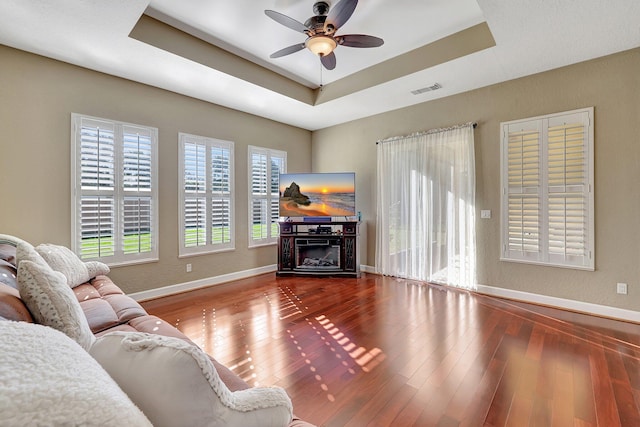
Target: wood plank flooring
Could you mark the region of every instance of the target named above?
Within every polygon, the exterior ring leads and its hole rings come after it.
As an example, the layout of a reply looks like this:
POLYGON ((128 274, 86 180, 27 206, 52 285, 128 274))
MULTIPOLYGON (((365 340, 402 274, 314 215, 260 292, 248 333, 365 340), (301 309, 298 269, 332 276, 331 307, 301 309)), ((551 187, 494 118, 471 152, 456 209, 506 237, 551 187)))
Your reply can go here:
POLYGON ((149 301, 141 304, 150 312, 174 324, 200 346, 252 385, 284 387, 292 398, 296 415, 320 426, 585 426, 640 426, 640 325, 632 324, 488 297, 435 285, 367 274, 358 279, 344 278, 283 277, 269 274, 149 301))

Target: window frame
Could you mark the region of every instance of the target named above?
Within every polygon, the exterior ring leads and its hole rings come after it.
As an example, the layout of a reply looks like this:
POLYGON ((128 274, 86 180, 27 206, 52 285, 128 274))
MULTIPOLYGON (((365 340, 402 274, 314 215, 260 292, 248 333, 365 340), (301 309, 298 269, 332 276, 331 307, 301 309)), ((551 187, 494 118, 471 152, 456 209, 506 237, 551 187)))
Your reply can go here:
POLYGON ((234 142, 220 139, 183 133, 179 133, 178 139, 179 145, 179 175, 178 179, 179 191, 179 257, 184 257, 198 255, 231 251, 235 250, 235 175, 234 142), (206 244, 187 247, 185 232, 186 199, 188 195, 185 189, 185 152, 186 144, 195 144, 205 147, 205 185, 204 194, 205 204, 208 210, 205 216, 205 240, 206 244), (229 212, 228 218, 229 224, 229 240, 218 243, 212 241, 212 218, 210 214, 211 204, 214 199, 228 200, 229 212), (211 151, 214 148, 228 151, 229 161, 228 192, 214 192, 212 186, 212 174, 211 151))
POLYGON ((158 216, 159 212, 158 189, 158 129, 153 127, 85 115, 72 112, 71 120, 71 249, 84 261, 100 261, 112 266, 117 266, 159 261, 159 237, 158 216), (91 127, 98 129, 103 125, 113 131, 113 189, 82 189, 82 151, 83 147, 82 128, 91 127), (93 257, 83 257, 82 250, 82 197, 113 197, 113 254, 93 257), (149 138, 149 189, 145 191, 139 188, 136 190, 126 189, 125 167, 131 164, 125 155, 126 148, 125 135, 132 135, 127 131, 135 131, 149 138), (126 227, 126 211, 125 200, 132 197, 149 198, 149 251, 130 253, 125 253, 126 227))
POLYGON ((248 247, 251 248, 277 244, 279 235, 278 223, 279 219, 278 205, 279 199, 279 178, 274 187, 272 180, 273 175, 272 164, 272 159, 278 159, 281 163, 281 167, 278 173, 286 173, 287 169, 287 152, 285 151, 253 146, 249 145, 248 149, 248 247), (253 159, 254 155, 263 156, 266 158, 266 171, 264 172, 266 177, 266 193, 262 194, 253 192, 253 176, 254 166, 253 159), (268 224, 260 223, 264 237, 254 238, 254 224, 253 220, 255 212, 253 208, 253 203, 257 201, 264 201, 265 206, 270 207, 267 213, 270 218, 268 224), (275 193, 268 191, 269 188, 276 189, 275 193))
MULTIPOLYGON (((501 241, 500 261, 506 261, 593 271, 595 267, 594 172, 594 107, 580 109, 500 123, 501 147, 501 214, 500 219, 501 241), (528 154, 528 164, 523 153, 517 167, 512 168, 510 172, 521 172, 521 186, 509 186, 509 130, 514 134, 521 133, 531 136, 537 131, 537 167, 532 166, 536 160, 528 154), (568 163, 570 153, 575 147, 568 147, 566 135, 561 141, 565 144, 559 153, 553 141, 554 129, 569 129, 570 123, 582 126, 579 147, 583 160, 579 164, 580 179, 575 178, 569 183, 572 165, 568 163), (522 199, 520 205, 521 221, 517 233, 510 235, 509 208, 510 195, 512 200, 522 199), (571 248, 569 225, 576 212, 581 212, 578 223, 581 227, 577 244, 580 249, 571 248), (559 243, 554 232, 557 221, 552 223, 551 219, 558 219, 557 201, 564 204, 563 215, 560 219, 565 232, 564 240, 559 243), (522 249, 516 249, 517 245, 511 245, 510 238, 514 235, 522 240, 522 249), (558 154, 564 160, 560 168, 555 158, 558 154), (558 170, 562 172, 562 184, 558 185, 558 170), (536 171, 538 176, 533 179, 532 171, 536 171), (526 208, 524 198, 530 201, 526 208), (528 244, 529 250, 523 248, 528 244), (572 208, 566 207, 572 203, 572 208), (525 179, 525 175, 532 178, 525 179)), ((510 213, 515 213, 516 207, 510 213)))

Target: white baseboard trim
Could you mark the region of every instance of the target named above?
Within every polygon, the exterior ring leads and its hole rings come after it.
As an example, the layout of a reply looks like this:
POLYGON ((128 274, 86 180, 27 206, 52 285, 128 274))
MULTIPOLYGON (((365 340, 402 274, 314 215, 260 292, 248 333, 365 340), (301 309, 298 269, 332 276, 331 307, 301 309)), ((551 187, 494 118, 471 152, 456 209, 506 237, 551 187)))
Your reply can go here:
MULTIPOLYGON (((590 303, 555 297, 521 291, 507 289, 485 285, 477 285, 475 292, 486 295, 515 300, 558 308, 603 317, 638 323, 640 323, 640 311, 637 311, 590 303)), ((371 266, 361 265, 361 271, 368 273, 377 274, 375 267, 371 266)))
POLYGON ((374 266, 362 265, 361 266, 360 268, 362 272, 377 274, 374 266))
POLYGON ((548 306, 610 318, 640 323, 640 312, 608 306, 578 301, 532 293, 501 288, 484 285, 478 285, 476 291, 478 293, 502 298, 506 298, 548 306))
POLYGON ((192 281, 134 293, 128 294, 132 298, 137 301, 142 301, 170 295, 201 288, 220 284, 276 271, 278 266, 274 264, 270 265, 242 271, 192 281))

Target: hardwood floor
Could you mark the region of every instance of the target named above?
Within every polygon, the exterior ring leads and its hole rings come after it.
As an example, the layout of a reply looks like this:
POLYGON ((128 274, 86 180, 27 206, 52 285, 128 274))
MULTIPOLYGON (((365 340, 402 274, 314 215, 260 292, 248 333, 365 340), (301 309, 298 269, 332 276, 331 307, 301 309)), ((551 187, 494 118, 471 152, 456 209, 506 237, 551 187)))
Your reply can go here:
POLYGON ((295 413, 305 421, 326 426, 640 426, 640 325, 632 324, 502 300, 434 285, 366 274, 361 279, 283 277, 267 274, 248 279, 145 302, 145 309, 172 323, 204 349, 252 385, 284 387, 292 398, 295 413))

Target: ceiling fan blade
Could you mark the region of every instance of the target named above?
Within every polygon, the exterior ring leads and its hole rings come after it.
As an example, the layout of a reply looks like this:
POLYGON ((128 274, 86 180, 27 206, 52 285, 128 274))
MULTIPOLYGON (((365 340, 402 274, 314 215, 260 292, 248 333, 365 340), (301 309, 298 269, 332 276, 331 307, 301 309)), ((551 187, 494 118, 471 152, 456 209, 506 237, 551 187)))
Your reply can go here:
POLYGON ((327 28, 329 25, 333 26, 334 31, 341 27, 352 15, 358 3, 358 0, 340 0, 337 4, 330 9, 325 22, 325 32, 327 32, 327 28))
POLYGON ((277 51, 270 55, 270 58, 277 58, 291 54, 301 50, 305 48, 305 44, 304 43, 300 43, 290 46, 289 46, 277 51))
POLYGON ((384 44, 384 40, 380 38, 374 36, 357 34, 352 34, 348 35, 338 36, 335 38, 339 45, 351 47, 362 48, 378 47, 384 44))
POLYGON ((305 25, 298 21, 281 13, 277 12, 273 10, 265 10, 265 14, 277 22, 295 31, 304 33, 309 29, 305 25))
POLYGON ((336 59, 335 55, 332 51, 330 54, 323 56, 320 57, 321 62, 324 67, 329 70, 333 70, 336 66, 336 59))

